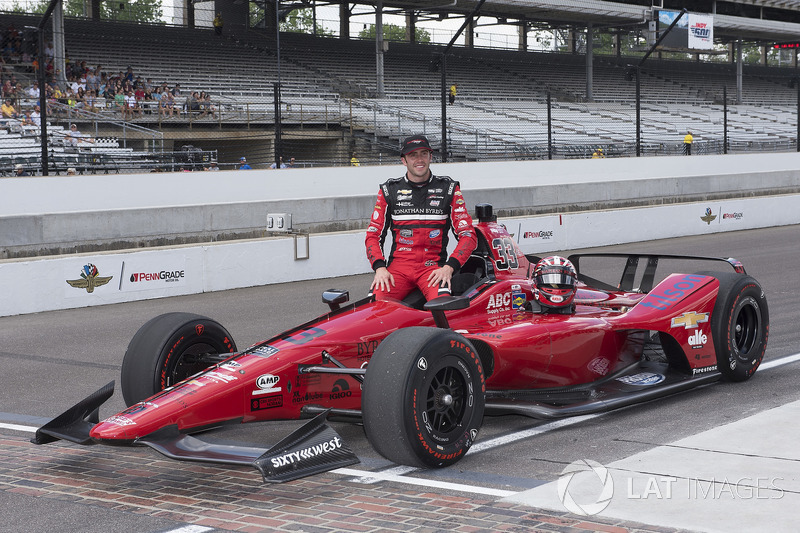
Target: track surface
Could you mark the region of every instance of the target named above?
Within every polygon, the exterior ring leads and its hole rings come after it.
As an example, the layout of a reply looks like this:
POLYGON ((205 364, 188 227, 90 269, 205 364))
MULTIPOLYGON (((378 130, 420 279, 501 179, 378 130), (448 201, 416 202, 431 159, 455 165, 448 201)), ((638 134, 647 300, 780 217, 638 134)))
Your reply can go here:
MULTIPOLYGON (((477 444, 507 440, 506 444, 474 450, 453 468, 434 471, 411 470, 388 463, 371 449, 360 426, 332 423, 363 462, 351 469, 380 473, 384 480, 365 480, 349 470, 325 474, 281 485, 263 485, 256 470, 171 461, 146 448, 81 447, 62 443, 45 446, 30 445, 28 428, 39 425, 111 380, 117 380, 127 343, 142 324, 154 316, 168 311, 189 311, 213 317, 227 327, 242 348, 325 312, 318 295, 330 287, 349 289, 354 300, 366 292, 371 276, 363 275, 81 309, 0 318, 0 525, 2 531, 203 531, 213 530, 284 531, 584 531, 675 531, 659 526, 587 518, 501 502, 501 497, 556 480, 566 465, 583 458, 604 464, 800 399, 800 362, 761 372, 744 384, 722 383, 673 397, 559 427, 516 416, 486 418, 477 444), (534 435, 515 440, 521 430, 534 435)), ((736 257, 762 285, 769 300, 771 325, 765 362, 800 352, 797 329, 800 319, 796 296, 800 280, 800 227, 792 226, 606 247, 603 251, 632 251, 736 257)), ((215 433, 214 438, 261 446, 272 444, 300 424, 291 422, 244 426, 215 433)), ((124 408, 119 390, 100 412, 105 417, 124 408)))

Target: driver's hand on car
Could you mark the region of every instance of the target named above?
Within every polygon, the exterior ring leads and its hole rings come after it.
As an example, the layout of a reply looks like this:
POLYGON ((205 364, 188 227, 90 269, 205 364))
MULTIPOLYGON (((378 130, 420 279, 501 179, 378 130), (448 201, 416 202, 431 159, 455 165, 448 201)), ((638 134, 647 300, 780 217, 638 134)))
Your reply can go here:
POLYGON ((393 275, 388 270, 386 267, 380 267, 375 271, 375 275, 369 290, 373 291, 377 288, 384 292, 390 292, 395 283, 393 275))
POLYGON ((441 285, 450 288, 450 283, 454 270, 450 265, 445 265, 431 272, 428 277, 428 286, 441 285))

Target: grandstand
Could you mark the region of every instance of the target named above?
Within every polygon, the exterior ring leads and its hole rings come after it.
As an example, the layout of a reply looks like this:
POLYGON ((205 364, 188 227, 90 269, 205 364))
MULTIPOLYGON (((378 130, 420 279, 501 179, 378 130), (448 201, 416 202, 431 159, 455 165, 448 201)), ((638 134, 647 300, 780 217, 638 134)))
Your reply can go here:
MULTIPOLYGON (((181 85, 184 94, 202 90, 211 94, 218 112, 208 117, 184 108, 174 117, 165 118, 151 108, 131 120, 123 120, 111 101, 100 100, 96 115, 67 109, 63 116, 51 116, 50 147, 56 170, 75 165, 87 172, 140 168, 177 168, 181 157, 163 155, 199 148, 205 161, 218 157, 222 168, 229 168, 243 154, 258 167, 267 165, 279 151, 294 156, 305 165, 345 164, 355 150, 363 163, 395 161, 400 138, 422 131, 436 144, 442 140, 441 75, 426 68, 444 52, 443 45, 391 42, 384 54, 383 94, 378 94, 375 42, 287 33, 280 34, 280 52, 269 27, 220 37, 209 29, 124 23, 68 17, 65 22, 65 46, 71 60, 102 66, 107 73, 123 72, 129 67, 144 79, 181 85), (58 142, 67 123, 76 123, 100 142, 74 155, 58 142), (276 142, 276 106, 280 110, 280 144, 276 142), (275 105, 274 88, 280 82, 280 106, 275 105)), ((586 53, 481 49, 463 46, 452 49, 447 57, 447 82, 459 85, 457 104, 446 109, 449 160, 520 159, 555 157, 588 157, 598 145, 611 155, 633 155, 636 150, 636 93, 629 71, 642 55, 594 55, 591 66, 592 92, 588 95, 586 53)), ((744 65, 737 96, 737 64, 664 59, 653 56, 641 71, 641 142, 644 155, 678 154, 683 136, 690 129, 695 135, 697 152, 796 150, 798 90, 789 84, 797 75, 796 67, 744 65)), ((0 134, 0 172, 7 172, 21 157, 26 167, 34 171, 42 148, 34 132, 24 131, 11 124, 0 134)), ((574 13, 578 21, 591 21, 594 4, 618 6, 619 17, 636 18, 637 2, 571 2, 584 7, 574 13)), ((749 25, 742 35, 785 36, 784 27, 769 29, 761 19, 749 25)), ((3 20, 20 28, 35 26, 39 18, 11 13, 3 20)), ((730 42, 734 33, 733 15, 720 15, 720 36, 730 42)), ((28 64, 9 64, 5 73, 14 72, 23 83, 33 81, 28 64)), ((498 11, 506 2, 493 2, 491 8, 498 11)), ((400 5, 418 6, 416 2, 395 2, 400 5)), ((456 10, 465 10, 467 3, 459 2, 456 10)), ((621 22, 598 18, 597 23, 621 22)), ((790 19, 783 25, 800 26, 790 19)))

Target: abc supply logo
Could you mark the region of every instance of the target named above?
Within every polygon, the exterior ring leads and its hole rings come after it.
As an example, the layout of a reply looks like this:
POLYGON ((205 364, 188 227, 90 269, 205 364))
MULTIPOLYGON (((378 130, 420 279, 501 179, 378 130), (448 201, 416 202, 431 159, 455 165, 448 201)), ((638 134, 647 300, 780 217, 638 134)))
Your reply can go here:
POLYGON ((563 471, 557 482, 558 496, 565 508, 571 513, 583 516, 592 516, 602 511, 609 505, 614 492, 614 484, 610 472, 602 465, 594 461, 586 459, 571 463, 563 471), (577 503, 570 491, 571 484, 573 491, 580 492, 582 496, 587 496, 585 492, 578 489, 587 489, 594 493, 594 489, 599 489, 595 499, 589 503, 577 503))
MULTIPOLYGON (((741 477, 736 479, 711 477, 707 478, 683 478, 664 475, 646 475, 628 471, 625 483, 625 498, 629 500, 645 501, 668 500, 718 500, 722 501, 739 500, 778 500, 783 498, 786 492, 781 486, 785 478, 779 477, 741 477)), ((614 481, 608 468, 592 460, 585 459, 573 462, 566 467, 557 481, 557 490, 559 499, 567 511, 580 516, 589 516, 599 514, 608 507, 614 495, 614 481)), ((617 472, 618 477, 624 472, 617 472)))

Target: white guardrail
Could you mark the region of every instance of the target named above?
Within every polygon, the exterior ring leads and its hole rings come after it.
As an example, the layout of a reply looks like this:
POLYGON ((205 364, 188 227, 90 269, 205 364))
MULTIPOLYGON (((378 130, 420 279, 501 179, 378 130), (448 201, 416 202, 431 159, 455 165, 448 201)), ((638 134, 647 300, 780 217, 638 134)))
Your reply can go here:
MULTIPOLYGON (((0 316, 4 316, 159 298, 311 279, 319 279, 370 272, 364 249, 364 231, 309 235, 277 237, 253 240, 113 253, 93 253, 0 262, 0 281, 4 294, 0 302, 0 316)), ((800 223, 800 195, 775 196, 600 211, 592 211, 545 216, 501 219, 525 253, 541 253, 631 242, 787 225, 800 223)))

